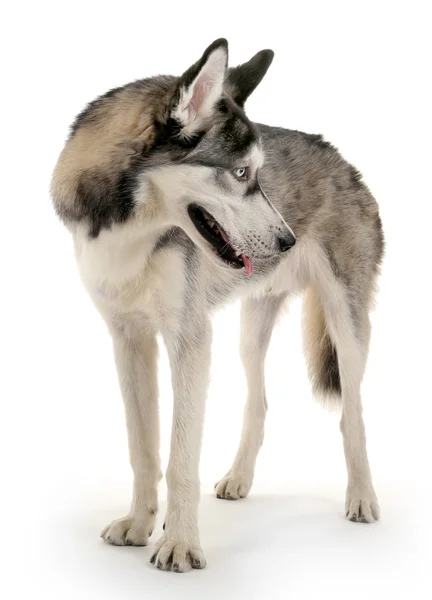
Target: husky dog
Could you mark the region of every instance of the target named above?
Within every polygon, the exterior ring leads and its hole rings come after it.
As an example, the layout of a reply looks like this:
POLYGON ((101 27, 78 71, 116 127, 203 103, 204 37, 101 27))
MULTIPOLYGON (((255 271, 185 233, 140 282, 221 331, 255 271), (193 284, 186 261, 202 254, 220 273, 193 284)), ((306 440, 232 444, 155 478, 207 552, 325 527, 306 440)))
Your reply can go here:
POLYGON ((252 485, 257 454, 262 443, 267 405, 264 384, 264 362, 274 323, 288 295, 304 292, 304 345, 313 389, 320 397, 342 403, 341 425, 348 475, 345 511, 350 521, 374 522, 380 516, 367 457, 360 393, 370 337, 369 311, 383 251, 383 235, 377 204, 358 173, 322 136, 251 123, 244 113, 244 103, 265 75, 274 53, 265 49, 237 68, 227 68, 228 42, 219 38, 181 77, 161 76, 137 81, 113 90, 89 104, 76 120, 54 171, 51 190, 56 211, 72 233, 81 277, 112 336, 116 365, 125 406, 134 483, 130 513, 106 526, 101 535, 106 542, 116 545, 146 545, 153 530, 158 507, 157 488, 160 478, 156 334, 161 332, 170 358, 174 399, 171 451, 167 472, 168 504, 163 534, 150 561, 160 569, 181 572, 207 565, 200 544, 197 519, 199 496, 199 461, 210 356, 212 311, 229 300, 242 297, 241 354, 248 382, 248 396, 240 445, 230 471, 215 487, 218 498, 234 500, 246 497, 252 485))

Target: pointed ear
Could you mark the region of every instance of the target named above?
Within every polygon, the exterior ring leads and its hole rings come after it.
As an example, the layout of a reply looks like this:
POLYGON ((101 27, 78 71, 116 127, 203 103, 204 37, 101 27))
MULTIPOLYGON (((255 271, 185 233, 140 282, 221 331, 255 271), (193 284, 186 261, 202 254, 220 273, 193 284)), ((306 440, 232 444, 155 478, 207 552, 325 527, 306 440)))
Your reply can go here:
POLYGON ((215 103, 222 97, 228 61, 228 45, 227 40, 221 38, 212 43, 204 53, 201 59, 186 71, 180 79, 176 96, 176 101, 170 115, 180 126, 179 136, 185 138, 191 137, 199 132, 213 114, 215 103))
POLYGON ((226 89, 236 103, 242 107, 249 96, 259 84, 263 78, 272 62, 274 55, 273 50, 262 50, 255 55, 252 59, 245 63, 234 68, 229 69, 226 85, 226 89))

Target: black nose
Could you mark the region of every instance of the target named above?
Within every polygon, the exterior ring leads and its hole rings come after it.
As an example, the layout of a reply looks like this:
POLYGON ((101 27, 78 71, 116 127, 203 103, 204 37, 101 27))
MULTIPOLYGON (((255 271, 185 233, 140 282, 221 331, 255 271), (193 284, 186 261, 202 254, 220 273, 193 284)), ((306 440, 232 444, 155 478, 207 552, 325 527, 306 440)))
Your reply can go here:
POLYGON ((289 234, 284 235, 284 237, 279 238, 279 244, 281 252, 285 252, 292 248, 295 244, 296 243, 296 239, 292 234, 288 233, 289 234))

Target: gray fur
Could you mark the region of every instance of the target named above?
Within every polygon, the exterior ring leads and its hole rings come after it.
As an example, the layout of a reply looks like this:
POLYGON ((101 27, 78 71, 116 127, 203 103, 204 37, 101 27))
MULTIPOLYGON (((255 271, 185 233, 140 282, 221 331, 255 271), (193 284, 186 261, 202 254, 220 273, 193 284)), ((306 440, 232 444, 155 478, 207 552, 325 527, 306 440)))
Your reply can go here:
POLYGON ((273 55, 265 50, 243 65, 226 71, 227 41, 217 39, 181 77, 160 77, 140 81, 112 91, 89 105, 77 119, 55 170, 51 189, 56 210, 73 234, 82 279, 111 332, 127 415, 131 461, 135 479, 131 513, 103 529, 102 537, 111 544, 145 545, 154 527, 159 473, 155 333, 162 332, 170 359, 174 392, 174 414, 171 454, 167 475, 169 493, 165 532, 157 544, 152 561, 160 569, 180 572, 206 566, 199 540, 197 513, 199 491, 198 468, 211 340, 210 315, 215 308, 235 298, 242 298, 242 358, 248 378, 248 394, 242 438, 233 466, 216 486, 217 497, 235 499, 246 496, 252 485, 256 457, 263 438, 267 404, 264 385, 264 360, 274 323, 287 296, 304 292, 304 344, 313 391, 343 406, 341 423, 348 474, 346 513, 349 520, 372 522, 380 516, 370 474, 361 410, 360 387, 366 364, 370 334, 369 312, 385 244, 377 204, 360 175, 323 137, 249 122, 242 105, 267 71, 273 55), (205 233, 190 208, 198 206, 201 217, 218 225, 205 233), (253 262, 253 275, 247 277, 245 256, 253 262), (247 178, 240 180, 235 173, 247 166, 247 178), (233 250, 235 255, 229 266, 223 257, 233 250), (218 230, 216 243, 206 238, 218 230))

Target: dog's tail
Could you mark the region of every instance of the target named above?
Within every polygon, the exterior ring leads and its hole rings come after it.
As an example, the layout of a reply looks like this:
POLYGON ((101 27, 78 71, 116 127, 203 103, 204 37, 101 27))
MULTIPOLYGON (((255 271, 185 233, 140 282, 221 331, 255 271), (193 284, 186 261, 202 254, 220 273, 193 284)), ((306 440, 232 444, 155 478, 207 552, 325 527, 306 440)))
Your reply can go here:
POLYGON ((326 406, 333 407, 341 404, 341 386, 337 352, 327 329, 323 307, 319 297, 315 290, 311 288, 305 292, 303 307, 303 341, 308 370, 314 393, 326 406))

